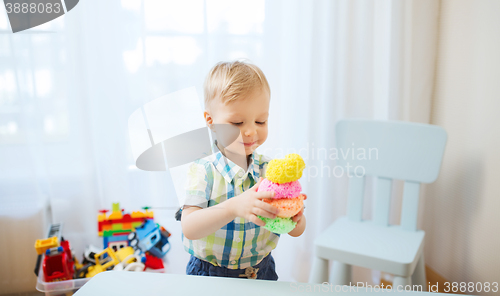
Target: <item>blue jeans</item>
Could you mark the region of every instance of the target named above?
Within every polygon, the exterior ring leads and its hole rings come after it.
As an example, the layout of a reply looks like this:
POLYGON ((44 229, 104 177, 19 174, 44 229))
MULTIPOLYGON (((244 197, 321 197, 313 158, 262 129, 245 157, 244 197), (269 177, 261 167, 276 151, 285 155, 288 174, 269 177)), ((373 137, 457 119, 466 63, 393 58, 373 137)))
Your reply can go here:
MULTIPOLYGON (((245 269, 229 269, 225 267, 215 266, 208 262, 191 255, 191 256, 186 268, 186 274, 189 275, 210 276, 229 277, 248 279, 246 277, 240 277, 239 274, 245 274, 245 269)), ((259 268, 257 275, 257 279, 267 280, 271 280, 278 281, 278 276, 275 271, 275 262, 270 252, 262 261, 257 264, 254 268, 259 268)))

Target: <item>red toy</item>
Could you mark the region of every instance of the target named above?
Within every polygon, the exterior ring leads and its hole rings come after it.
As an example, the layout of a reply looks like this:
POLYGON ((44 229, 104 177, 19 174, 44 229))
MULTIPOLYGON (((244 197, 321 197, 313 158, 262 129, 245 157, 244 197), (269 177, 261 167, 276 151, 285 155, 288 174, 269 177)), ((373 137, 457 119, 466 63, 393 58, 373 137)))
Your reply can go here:
POLYGON ((43 261, 43 269, 45 281, 49 282, 67 280, 73 279, 74 271, 74 264, 70 246, 68 241, 62 241, 60 247, 53 248, 46 250, 45 257, 43 261))
POLYGON ((157 269, 163 269, 164 267, 163 262, 161 259, 156 257, 152 255, 148 252, 146 252, 145 255, 145 262, 143 262, 145 265, 144 271, 146 268, 157 269))

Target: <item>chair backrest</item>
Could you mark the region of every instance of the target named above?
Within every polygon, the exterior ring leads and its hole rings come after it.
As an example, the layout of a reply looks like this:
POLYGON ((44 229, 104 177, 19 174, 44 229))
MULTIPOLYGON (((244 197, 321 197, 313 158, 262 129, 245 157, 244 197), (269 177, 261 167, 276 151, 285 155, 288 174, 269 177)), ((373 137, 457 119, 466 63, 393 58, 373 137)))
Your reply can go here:
POLYGON ((362 217, 365 176, 375 176, 377 181, 373 215, 373 223, 382 226, 388 226, 392 179, 404 180, 403 203, 401 217, 401 225, 403 229, 413 231, 417 230, 418 203, 420 183, 433 183, 439 174, 447 138, 447 132, 442 128, 434 125, 397 121, 384 121, 357 119, 346 119, 339 121, 336 125, 336 140, 338 164, 350 175, 349 182, 348 215, 350 220, 361 221, 362 217))

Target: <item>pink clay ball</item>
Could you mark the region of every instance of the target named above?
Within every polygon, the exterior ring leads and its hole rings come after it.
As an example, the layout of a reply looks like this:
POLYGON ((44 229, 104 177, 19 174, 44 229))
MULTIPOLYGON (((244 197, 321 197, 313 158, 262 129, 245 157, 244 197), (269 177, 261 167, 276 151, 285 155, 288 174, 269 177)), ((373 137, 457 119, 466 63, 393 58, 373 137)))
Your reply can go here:
POLYGON ((290 198, 294 198, 300 195, 302 189, 300 184, 298 180, 286 183, 282 183, 280 184, 272 182, 266 178, 267 179, 263 179, 258 188, 258 192, 265 191, 274 191, 275 193, 274 199, 290 198))

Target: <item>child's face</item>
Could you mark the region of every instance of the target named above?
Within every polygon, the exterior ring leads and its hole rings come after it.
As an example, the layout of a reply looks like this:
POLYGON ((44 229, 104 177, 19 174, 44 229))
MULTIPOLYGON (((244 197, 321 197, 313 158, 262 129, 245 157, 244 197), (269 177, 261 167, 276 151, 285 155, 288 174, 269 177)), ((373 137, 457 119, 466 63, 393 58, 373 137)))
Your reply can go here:
POLYGON ((210 107, 210 111, 205 111, 205 118, 208 124, 227 124, 240 129, 240 133, 237 139, 232 143, 225 147, 228 151, 236 154, 240 154, 244 151, 245 155, 249 155, 253 153, 255 149, 264 143, 267 138, 268 132, 268 122, 270 99, 268 92, 264 90, 256 90, 251 93, 237 100, 224 105, 218 98, 211 102, 210 107))

